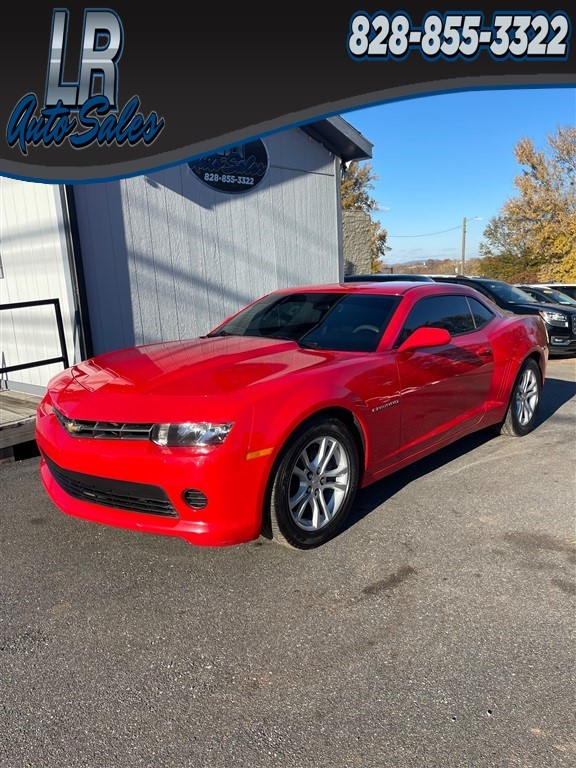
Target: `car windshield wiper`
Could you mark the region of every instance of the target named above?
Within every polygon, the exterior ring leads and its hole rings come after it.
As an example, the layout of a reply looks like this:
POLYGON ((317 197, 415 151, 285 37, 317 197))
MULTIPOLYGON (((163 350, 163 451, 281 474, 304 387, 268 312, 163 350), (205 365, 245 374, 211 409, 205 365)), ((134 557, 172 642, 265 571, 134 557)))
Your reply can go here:
POLYGON ((318 349, 319 347, 319 343, 314 341, 297 340, 298 345, 303 348, 312 349, 318 349))
POLYGON ((234 336, 238 336, 242 334, 236 334, 225 330, 221 330, 221 331, 214 333, 210 333, 199 338, 212 338, 219 337, 234 336))

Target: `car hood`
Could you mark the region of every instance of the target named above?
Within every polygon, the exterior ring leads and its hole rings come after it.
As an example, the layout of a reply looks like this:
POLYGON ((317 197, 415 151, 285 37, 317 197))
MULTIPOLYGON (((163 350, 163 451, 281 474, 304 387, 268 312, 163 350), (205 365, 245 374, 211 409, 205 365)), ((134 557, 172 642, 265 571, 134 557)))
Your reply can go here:
POLYGON ((576 308, 563 305, 547 303, 534 303, 528 302, 526 303, 515 303, 511 306, 520 313, 531 314, 539 314, 542 310, 557 312, 563 312, 569 315, 574 314, 576 308))
POLYGON ((70 418, 96 420, 151 421, 159 418, 168 419, 182 414, 182 403, 185 399, 187 414, 195 410, 193 403, 202 404, 202 413, 214 410, 237 408, 254 399, 260 386, 281 387, 286 375, 329 364, 344 354, 336 352, 302 349, 293 341, 252 337, 213 337, 135 347, 101 355, 73 366, 50 382, 49 393, 53 403, 70 418))

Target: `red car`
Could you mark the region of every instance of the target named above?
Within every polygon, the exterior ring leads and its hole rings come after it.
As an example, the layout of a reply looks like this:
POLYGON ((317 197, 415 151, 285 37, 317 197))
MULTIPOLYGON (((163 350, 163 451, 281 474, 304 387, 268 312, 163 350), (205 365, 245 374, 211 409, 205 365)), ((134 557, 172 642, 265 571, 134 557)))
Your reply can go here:
POLYGON ((104 354, 76 365, 52 379, 37 412, 37 442, 41 452, 41 476, 50 498, 66 513, 97 522, 146 532, 179 536, 194 544, 215 546, 237 544, 266 536, 301 550, 316 547, 334 536, 345 520, 357 491, 469 433, 491 426, 506 434, 523 436, 534 428, 548 355, 545 327, 539 316, 508 315, 472 288, 450 284, 389 282, 310 286, 274 292, 251 304, 201 338, 148 345, 104 354))

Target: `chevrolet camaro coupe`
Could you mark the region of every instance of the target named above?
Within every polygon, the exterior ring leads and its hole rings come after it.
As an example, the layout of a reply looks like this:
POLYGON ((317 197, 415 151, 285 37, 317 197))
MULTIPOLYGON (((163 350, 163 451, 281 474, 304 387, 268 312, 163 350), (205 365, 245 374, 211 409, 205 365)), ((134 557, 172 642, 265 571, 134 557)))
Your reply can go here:
POLYGON ((540 316, 509 315, 472 288, 451 284, 400 281, 307 286, 277 291, 256 300, 201 338, 146 345, 103 354, 79 363, 53 378, 37 411, 36 436, 41 455, 40 476, 51 499, 63 512, 91 521, 146 532, 177 536, 197 545, 218 546, 238 544, 265 537, 301 550, 317 547, 335 536, 345 521, 358 490, 472 432, 489 427, 507 435, 524 436, 534 428, 548 357, 546 331, 540 316))

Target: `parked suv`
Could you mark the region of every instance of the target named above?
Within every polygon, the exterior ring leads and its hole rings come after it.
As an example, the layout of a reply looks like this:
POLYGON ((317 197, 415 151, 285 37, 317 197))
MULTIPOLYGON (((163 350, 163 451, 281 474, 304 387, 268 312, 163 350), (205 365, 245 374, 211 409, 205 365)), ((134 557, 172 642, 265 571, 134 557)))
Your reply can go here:
POLYGON ((576 307, 560 305, 551 303, 541 303, 518 288, 506 282, 487 278, 458 276, 432 276, 436 282, 446 282, 467 285, 475 289, 490 299, 501 308, 515 314, 538 314, 543 320, 547 331, 550 355, 576 353, 576 307))

